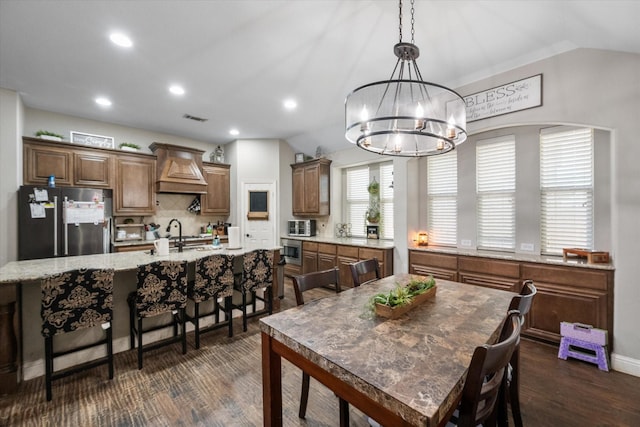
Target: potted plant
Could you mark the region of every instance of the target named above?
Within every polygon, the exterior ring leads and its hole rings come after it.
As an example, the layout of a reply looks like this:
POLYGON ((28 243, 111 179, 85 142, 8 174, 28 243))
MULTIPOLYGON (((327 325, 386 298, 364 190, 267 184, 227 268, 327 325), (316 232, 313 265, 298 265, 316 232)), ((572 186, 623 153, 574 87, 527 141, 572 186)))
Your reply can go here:
POLYGON ((55 133, 43 130, 40 130, 35 133, 35 137, 36 136, 42 139, 56 141, 61 141, 65 138, 63 136, 55 133))
POLYGON ((388 292, 379 293, 371 297, 368 307, 369 311, 379 316, 394 319, 410 310, 427 299, 435 295, 437 287, 433 277, 430 275, 427 279, 414 277, 405 285, 397 284, 396 288, 393 289, 388 292))
POLYGON ((124 151, 138 151, 140 148, 140 146, 136 144, 132 143, 124 142, 120 144, 119 143, 119 148, 124 151))

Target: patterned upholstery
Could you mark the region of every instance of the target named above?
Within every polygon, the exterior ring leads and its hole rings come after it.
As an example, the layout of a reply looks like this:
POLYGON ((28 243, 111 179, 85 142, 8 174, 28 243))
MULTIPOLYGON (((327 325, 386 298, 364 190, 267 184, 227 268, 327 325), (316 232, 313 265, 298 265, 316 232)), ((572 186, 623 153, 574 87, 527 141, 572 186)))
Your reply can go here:
POLYGON ((243 280, 242 284, 244 292, 254 292, 257 288, 268 287, 272 286, 273 276, 273 251, 260 249, 245 254, 243 262, 243 280))
POLYGON ((195 266, 195 282, 188 289, 188 297, 198 303, 206 301, 215 298, 232 296, 233 292, 234 278, 233 266, 235 257, 231 255, 222 255, 218 254, 198 259, 195 266))
POLYGON ((95 326, 111 321, 113 306, 113 285, 114 269, 79 269, 65 272, 45 277, 41 282, 42 298, 41 308, 42 326, 42 335, 45 337, 95 326))
POLYGON ((136 312, 139 317, 149 317, 179 309, 185 308, 187 299, 187 263, 182 261, 159 261, 148 264, 139 266, 137 272, 138 285, 135 302, 136 312))

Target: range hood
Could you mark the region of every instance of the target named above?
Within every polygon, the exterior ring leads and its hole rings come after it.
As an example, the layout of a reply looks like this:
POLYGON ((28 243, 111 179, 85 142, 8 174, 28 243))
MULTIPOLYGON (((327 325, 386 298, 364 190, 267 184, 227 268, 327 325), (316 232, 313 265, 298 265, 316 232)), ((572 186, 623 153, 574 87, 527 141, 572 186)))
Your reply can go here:
POLYGON ((156 186, 156 192, 161 193, 204 194, 207 192, 207 183, 202 174, 202 157, 204 151, 181 146, 153 142, 149 147, 153 153, 157 156, 157 162, 156 169, 157 173, 156 186))

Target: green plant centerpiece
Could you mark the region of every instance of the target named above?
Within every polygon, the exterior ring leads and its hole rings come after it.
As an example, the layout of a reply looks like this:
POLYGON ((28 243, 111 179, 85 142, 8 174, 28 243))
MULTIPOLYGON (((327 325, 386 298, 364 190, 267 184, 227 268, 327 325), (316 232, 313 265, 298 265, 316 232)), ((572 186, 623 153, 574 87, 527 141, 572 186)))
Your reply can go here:
POLYGON ((136 151, 140 149, 140 146, 134 143, 124 142, 118 145, 121 150, 130 151, 136 151))
POLYGON ((379 293, 371 297, 369 301, 368 308, 371 313, 380 316, 394 319, 407 312, 418 304, 435 295, 437 287, 434 279, 431 275, 426 278, 420 278, 414 277, 406 284, 397 283, 395 288, 387 292, 379 293))

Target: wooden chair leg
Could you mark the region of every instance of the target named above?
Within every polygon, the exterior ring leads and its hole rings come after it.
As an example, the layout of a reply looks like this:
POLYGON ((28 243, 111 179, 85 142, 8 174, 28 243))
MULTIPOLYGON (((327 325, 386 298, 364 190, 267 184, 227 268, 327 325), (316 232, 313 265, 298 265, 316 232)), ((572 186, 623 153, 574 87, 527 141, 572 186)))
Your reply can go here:
POLYGON ((302 375, 302 384, 300 401, 299 412, 299 418, 305 419, 308 400, 310 381, 310 377, 307 373, 303 372, 302 375))
POLYGON ((142 318, 138 318, 138 328, 137 332, 138 344, 138 369, 141 370, 143 366, 143 355, 142 324, 142 318))
POLYGON ((135 346, 135 337, 134 333, 135 327, 135 318, 136 314, 135 309, 135 302, 132 301, 130 296, 128 300, 129 306, 130 322, 130 326, 129 330, 130 334, 130 349, 133 349, 135 346))
POLYGON ((193 324, 194 322, 195 336, 195 348, 198 349, 200 348, 200 339, 199 318, 199 303, 195 301, 194 310, 194 319, 193 324))
POLYGON ((107 349, 108 365, 109 379, 113 379, 114 375, 114 365, 113 348, 112 325, 110 324, 106 331, 107 337, 107 349))
POLYGON ((52 385, 53 363, 53 337, 45 337, 45 367, 46 397, 47 402, 52 400, 52 385))
POLYGON ((233 311, 232 304, 232 297, 226 297, 225 300, 225 314, 229 323, 228 324, 228 337, 233 337, 233 326, 232 309, 233 311))
POLYGON ((182 351, 182 355, 187 353, 186 320, 186 308, 183 308, 179 310, 179 315, 178 313, 181 329, 182 351))
POLYGON ((243 290, 242 297, 242 302, 243 322, 243 331, 246 332, 247 330, 247 322, 246 303, 246 291, 243 290))
POLYGON ((520 348, 518 344, 515 349, 511 361, 512 373, 508 391, 511 410, 515 426, 518 427, 523 427, 520 408, 519 399, 519 352, 520 348))
POLYGON ((340 427, 349 427, 349 403, 341 398, 339 398, 339 411, 340 423, 340 427))

